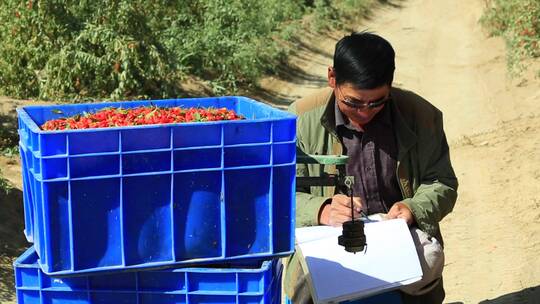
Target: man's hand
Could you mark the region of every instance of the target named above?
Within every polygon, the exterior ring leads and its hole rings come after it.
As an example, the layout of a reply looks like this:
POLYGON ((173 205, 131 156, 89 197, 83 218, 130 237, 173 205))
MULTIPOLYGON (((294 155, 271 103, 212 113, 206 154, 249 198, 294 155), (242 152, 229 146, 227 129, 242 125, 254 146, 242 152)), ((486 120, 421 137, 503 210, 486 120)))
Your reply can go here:
POLYGON ((404 203, 400 202, 396 202, 391 208, 386 216, 387 219, 391 219, 400 218, 404 219, 410 227, 414 222, 415 220, 413 215, 411 211, 404 203))
MULTIPOLYGON (((323 205, 322 210, 320 214, 319 222, 324 225, 339 226, 345 222, 351 220, 351 198, 345 195, 339 194, 333 196, 330 204, 323 205)), ((361 200, 358 196, 353 198, 354 208, 354 214, 355 218, 359 218, 362 205, 361 200)))

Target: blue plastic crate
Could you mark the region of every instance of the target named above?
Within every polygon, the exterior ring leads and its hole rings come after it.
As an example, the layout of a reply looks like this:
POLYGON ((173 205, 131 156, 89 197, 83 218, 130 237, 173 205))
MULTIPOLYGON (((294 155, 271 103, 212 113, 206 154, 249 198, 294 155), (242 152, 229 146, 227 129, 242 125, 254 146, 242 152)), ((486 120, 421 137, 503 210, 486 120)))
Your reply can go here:
POLYGON ((34 242, 43 271, 50 275, 62 275, 223 261, 234 259, 257 259, 291 254, 294 248, 296 116, 244 97, 205 98, 39 106, 18 108, 20 144, 24 190, 25 219, 27 240, 34 242), (111 107, 131 108, 147 105, 197 107, 224 107, 234 110, 248 119, 239 121, 208 122, 78 130, 42 131, 38 126, 48 120, 111 107))
POLYGON ((253 268, 186 268, 170 270, 152 270, 102 275, 55 278, 48 276, 40 270, 38 263, 38 257, 33 246, 14 262, 17 299, 19 304, 40 304, 53 303, 60 304, 75 303, 80 304, 91 303, 130 304, 134 303, 145 304, 175 304, 184 303, 189 304, 208 303, 277 304, 281 303, 281 279, 282 267, 281 262, 277 259, 265 261, 253 268))

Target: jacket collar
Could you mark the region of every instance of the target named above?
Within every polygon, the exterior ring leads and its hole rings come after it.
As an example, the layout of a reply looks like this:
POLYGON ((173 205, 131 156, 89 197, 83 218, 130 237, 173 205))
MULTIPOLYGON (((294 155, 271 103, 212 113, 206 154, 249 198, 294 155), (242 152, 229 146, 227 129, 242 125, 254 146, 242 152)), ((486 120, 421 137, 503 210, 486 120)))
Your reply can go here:
POLYGON ((399 89, 391 88, 391 93, 393 97, 389 105, 391 110, 392 116, 394 119, 394 128, 398 144, 398 160, 402 160, 407 152, 415 145, 417 141, 417 137, 416 133, 412 130, 409 124, 402 113, 400 106, 404 104, 398 99, 400 94, 398 93, 399 89))
POLYGON ((323 127, 334 136, 337 136, 336 124, 335 115, 335 96, 333 92, 328 98, 328 101, 326 102, 326 106, 322 116, 320 120, 323 127))

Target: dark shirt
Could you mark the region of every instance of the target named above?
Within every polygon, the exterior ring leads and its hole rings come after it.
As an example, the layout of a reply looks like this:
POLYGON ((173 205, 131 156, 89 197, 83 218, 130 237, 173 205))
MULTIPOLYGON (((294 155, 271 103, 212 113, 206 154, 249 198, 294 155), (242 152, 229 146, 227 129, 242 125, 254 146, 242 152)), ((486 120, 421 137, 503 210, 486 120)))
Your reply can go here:
MULTIPOLYGON (((397 159, 398 154, 396 140, 392 124, 391 114, 387 105, 365 126, 363 132, 355 128, 342 113, 336 102, 335 109, 337 134, 343 145, 343 153, 350 157, 345 169, 347 175, 352 175, 356 178, 353 188, 353 195, 361 197, 364 207, 364 212, 369 214, 380 213, 386 213, 393 204, 403 199, 396 177, 397 159)), ((341 193, 348 194, 345 188, 340 188, 341 193)))

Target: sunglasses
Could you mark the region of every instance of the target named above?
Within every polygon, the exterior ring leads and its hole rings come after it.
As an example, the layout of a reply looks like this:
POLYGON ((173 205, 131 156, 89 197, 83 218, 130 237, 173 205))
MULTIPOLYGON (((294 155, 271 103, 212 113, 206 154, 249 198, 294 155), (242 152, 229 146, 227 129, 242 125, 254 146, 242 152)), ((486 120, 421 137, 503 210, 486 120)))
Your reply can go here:
POLYGON ((356 109, 373 109, 381 106, 392 98, 390 95, 386 96, 371 102, 365 103, 357 100, 353 98, 345 97, 344 97, 339 88, 340 87, 336 87, 338 92, 343 98, 341 98, 341 102, 347 106, 356 109))

